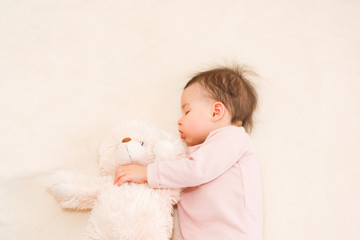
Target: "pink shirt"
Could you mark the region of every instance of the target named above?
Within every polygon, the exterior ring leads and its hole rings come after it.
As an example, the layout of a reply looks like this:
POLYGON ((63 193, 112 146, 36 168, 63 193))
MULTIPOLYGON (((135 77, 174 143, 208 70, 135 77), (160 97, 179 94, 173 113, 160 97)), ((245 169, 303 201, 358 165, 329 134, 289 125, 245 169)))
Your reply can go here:
POLYGON ((258 164, 255 152, 249 136, 242 127, 228 126, 213 131, 202 144, 190 147, 187 149, 188 158, 184 158, 177 161, 153 163, 148 165, 147 171, 149 186, 157 188, 185 188, 182 192, 178 205, 179 221, 181 232, 180 240, 262 240, 262 226, 263 222, 261 181, 258 164))

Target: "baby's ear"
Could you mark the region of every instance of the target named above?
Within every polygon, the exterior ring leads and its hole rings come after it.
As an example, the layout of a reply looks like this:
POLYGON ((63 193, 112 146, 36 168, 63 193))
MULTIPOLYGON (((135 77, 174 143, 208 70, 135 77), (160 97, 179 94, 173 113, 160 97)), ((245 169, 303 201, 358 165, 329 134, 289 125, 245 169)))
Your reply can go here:
POLYGON ((154 153, 157 159, 158 160, 163 161, 176 160, 177 154, 176 155, 176 150, 174 146, 170 141, 166 140, 159 140, 154 146, 154 153))

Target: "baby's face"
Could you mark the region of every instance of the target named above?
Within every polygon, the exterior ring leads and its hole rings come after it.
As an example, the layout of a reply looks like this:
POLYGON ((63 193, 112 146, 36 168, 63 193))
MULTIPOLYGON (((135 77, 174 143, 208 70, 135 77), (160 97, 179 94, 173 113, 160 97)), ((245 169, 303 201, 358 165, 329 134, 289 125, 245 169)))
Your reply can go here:
POLYGON ((183 93, 181 99, 181 104, 182 116, 178 121, 179 131, 181 135, 181 138, 185 141, 188 146, 192 146, 197 145, 203 143, 209 134, 212 130, 212 108, 214 101, 205 95, 202 87, 197 83, 195 83, 186 88, 183 93))

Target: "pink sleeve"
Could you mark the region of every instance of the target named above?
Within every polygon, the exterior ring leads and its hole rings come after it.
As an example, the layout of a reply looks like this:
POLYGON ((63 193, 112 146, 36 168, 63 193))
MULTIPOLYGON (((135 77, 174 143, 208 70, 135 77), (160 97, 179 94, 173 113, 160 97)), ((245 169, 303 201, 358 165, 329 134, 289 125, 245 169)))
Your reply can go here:
POLYGON ((149 186, 157 188, 180 188, 197 186, 210 181, 216 178, 233 166, 241 157, 246 151, 248 147, 248 137, 243 128, 232 127, 217 132, 211 136, 209 136, 199 149, 192 153, 189 158, 185 158, 175 161, 166 161, 153 163, 148 165, 147 170, 148 182, 149 186))

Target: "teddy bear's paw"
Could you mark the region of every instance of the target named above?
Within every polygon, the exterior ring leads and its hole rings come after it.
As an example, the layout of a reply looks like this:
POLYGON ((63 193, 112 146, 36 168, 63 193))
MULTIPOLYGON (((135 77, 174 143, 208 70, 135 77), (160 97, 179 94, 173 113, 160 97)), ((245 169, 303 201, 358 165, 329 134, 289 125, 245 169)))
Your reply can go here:
POLYGON ((62 200, 70 198, 76 193, 74 186, 73 187, 74 174, 70 172, 66 171, 58 171, 50 176, 47 180, 46 184, 48 188, 52 193, 58 200, 62 200))
POLYGON ((73 197, 76 193, 75 188, 70 184, 64 183, 62 184, 58 184, 52 187, 51 190, 51 191, 58 200, 65 200, 73 197))

